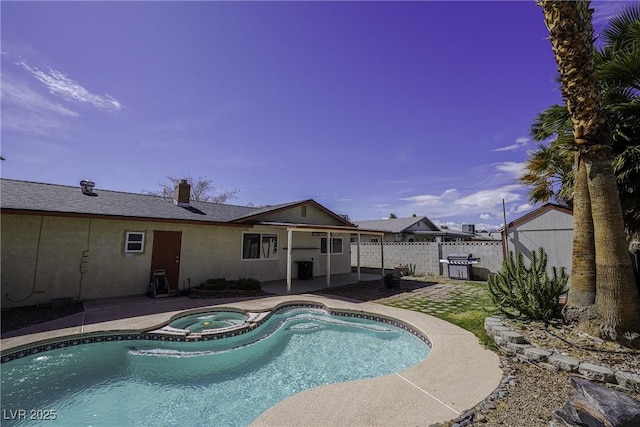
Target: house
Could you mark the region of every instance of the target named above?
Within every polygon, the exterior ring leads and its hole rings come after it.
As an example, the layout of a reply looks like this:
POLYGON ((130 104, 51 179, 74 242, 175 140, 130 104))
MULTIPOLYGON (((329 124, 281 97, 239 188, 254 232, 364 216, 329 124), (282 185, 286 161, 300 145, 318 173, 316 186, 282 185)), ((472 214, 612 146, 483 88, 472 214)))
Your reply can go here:
MULTIPOLYGON (((400 242, 437 241, 441 242, 448 241, 469 240, 473 238, 473 234, 449 230, 442 230, 425 216, 419 217, 418 216, 406 218, 393 218, 374 220, 355 221, 354 223, 360 227, 370 230, 376 230, 384 232, 384 242, 400 242)), ((378 236, 365 236, 365 242, 377 242, 378 236)))
POLYGON ((548 256, 547 269, 550 273, 553 267, 565 267, 569 275, 571 271, 573 228, 573 215, 571 209, 557 204, 548 203, 507 224, 506 242, 504 238, 505 233, 502 229, 503 239, 503 250, 505 255, 509 252, 521 252, 527 260, 531 260, 531 253, 539 247, 543 247, 548 256))
POLYGON ((349 238, 353 232, 361 232, 355 225, 311 199, 272 206, 254 207, 227 205, 190 200, 190 186, 184 179, 176 186, 174 197, 170 198, 97 189, 92 181, 82 181, 79 187, 1 179, 2 307, 38 305, 62 298, 77 300, 144 294, 155 270, 165 270, 170 293, 177 292, 211 278, 235 279, 247 276, 262 281, 287 280, 288 291, 296 274, 296 261, 305 261, 306 274, 329 277, 351 271, 349 238))

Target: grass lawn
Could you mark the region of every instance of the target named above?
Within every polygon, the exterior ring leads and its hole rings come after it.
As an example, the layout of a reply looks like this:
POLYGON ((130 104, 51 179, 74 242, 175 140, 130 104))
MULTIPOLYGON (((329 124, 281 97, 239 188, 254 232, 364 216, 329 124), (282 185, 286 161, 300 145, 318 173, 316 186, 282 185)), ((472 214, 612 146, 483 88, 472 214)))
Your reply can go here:
POLYGON ((408 297, 385 301, 384 305, 407 309, 431 315, 461 327, 475 334, 483 344, 490 348, 495 348, 495 343, 486 333, 484 329, 484 319, 493 313, 494 308, 484 282, 457 282, 434 285, 441 287, 428 295, 413 294, 408 297))

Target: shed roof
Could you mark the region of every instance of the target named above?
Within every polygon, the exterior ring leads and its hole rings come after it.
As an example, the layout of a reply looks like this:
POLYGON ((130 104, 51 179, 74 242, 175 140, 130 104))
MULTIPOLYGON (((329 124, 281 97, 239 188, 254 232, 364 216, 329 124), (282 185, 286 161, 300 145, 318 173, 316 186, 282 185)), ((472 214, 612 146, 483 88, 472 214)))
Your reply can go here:
MULTIPOLYGON (((540 207, 507 224, 507 228, 518 226, 531 220, 551 210, 557 211, 571 215, 573 215, 572 211, 569 207, 557 204, 552 203, 548 203, 540 207)), ((504 231, 504 227, 502 227, 500 231, 504 231)))

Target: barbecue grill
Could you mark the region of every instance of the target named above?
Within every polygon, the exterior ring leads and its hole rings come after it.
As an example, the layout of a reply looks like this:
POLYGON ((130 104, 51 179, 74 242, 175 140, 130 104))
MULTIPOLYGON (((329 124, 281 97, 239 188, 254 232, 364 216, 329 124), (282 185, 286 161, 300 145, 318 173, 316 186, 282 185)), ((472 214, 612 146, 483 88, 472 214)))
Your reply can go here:
POLYGON ((440 262, 448 265, 448 270, 449 278, 463 280, 470 280, 472 277, 472 265, 479 263, 479 258, 474 258, 471 253, 450 253, 446 259, 441 259, 440 262))

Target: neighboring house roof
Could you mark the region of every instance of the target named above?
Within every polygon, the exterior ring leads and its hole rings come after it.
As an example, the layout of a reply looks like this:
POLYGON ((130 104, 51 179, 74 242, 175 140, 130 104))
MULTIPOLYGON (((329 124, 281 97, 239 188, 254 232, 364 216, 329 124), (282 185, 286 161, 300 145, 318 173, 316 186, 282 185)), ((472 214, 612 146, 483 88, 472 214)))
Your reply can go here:
POLYGON ((206 202, 190 201, 189 206, 179 206, 174 203, 173 199, 150 195, 95 189, 96 196, 84 195, 80 187, 4 179, 0 179, 1 192, 0 205, 2 211, 21 211, 44 212, 72 215, 88 215, 184 221, 211 223, 242 223, 250 221, 257 222, 260 216, 310 202, 334 217, 341 219, 345 226, 353 226, 349 222, 312 200, 300 201, 265 207, 249 207, 206 202))
MULTIPOLYGON (((571 209, 565 206, 551 203, 548 203, 534 210, 511 222, 507 224, 507 228, 512 228, 527 222, 549 211, 554 210, 568 214, 573 216, 573 213, 571 209)), ((504 226, 499 230, 504 232, 504 226)))
POLYGON ((372 220, 354 221, 354 224, 358 225, 358 227, 365 228, 371 230, 377 230, 397 234, 405 232, 408 229, 420 222, 424 220, 432 230, 430 231, 441 231, 436 225, 431 222, 428 218, 423 216, 424 217, 395 218, 372 220))
POLYGON ((386 233, 399 234, 405 233, 409 234, 458 238, 480 240, 493 240, 492 237, 469 233, 461 231, 445 229, 441 229, 437 226, 425 216, 420 217, 396 218, 357 221, 353 222, 360 228, 365 228, 371 230, 378 230, 386 233), (421 229, 417 226, 420 222, 424 222, 428 229, 421 229))

